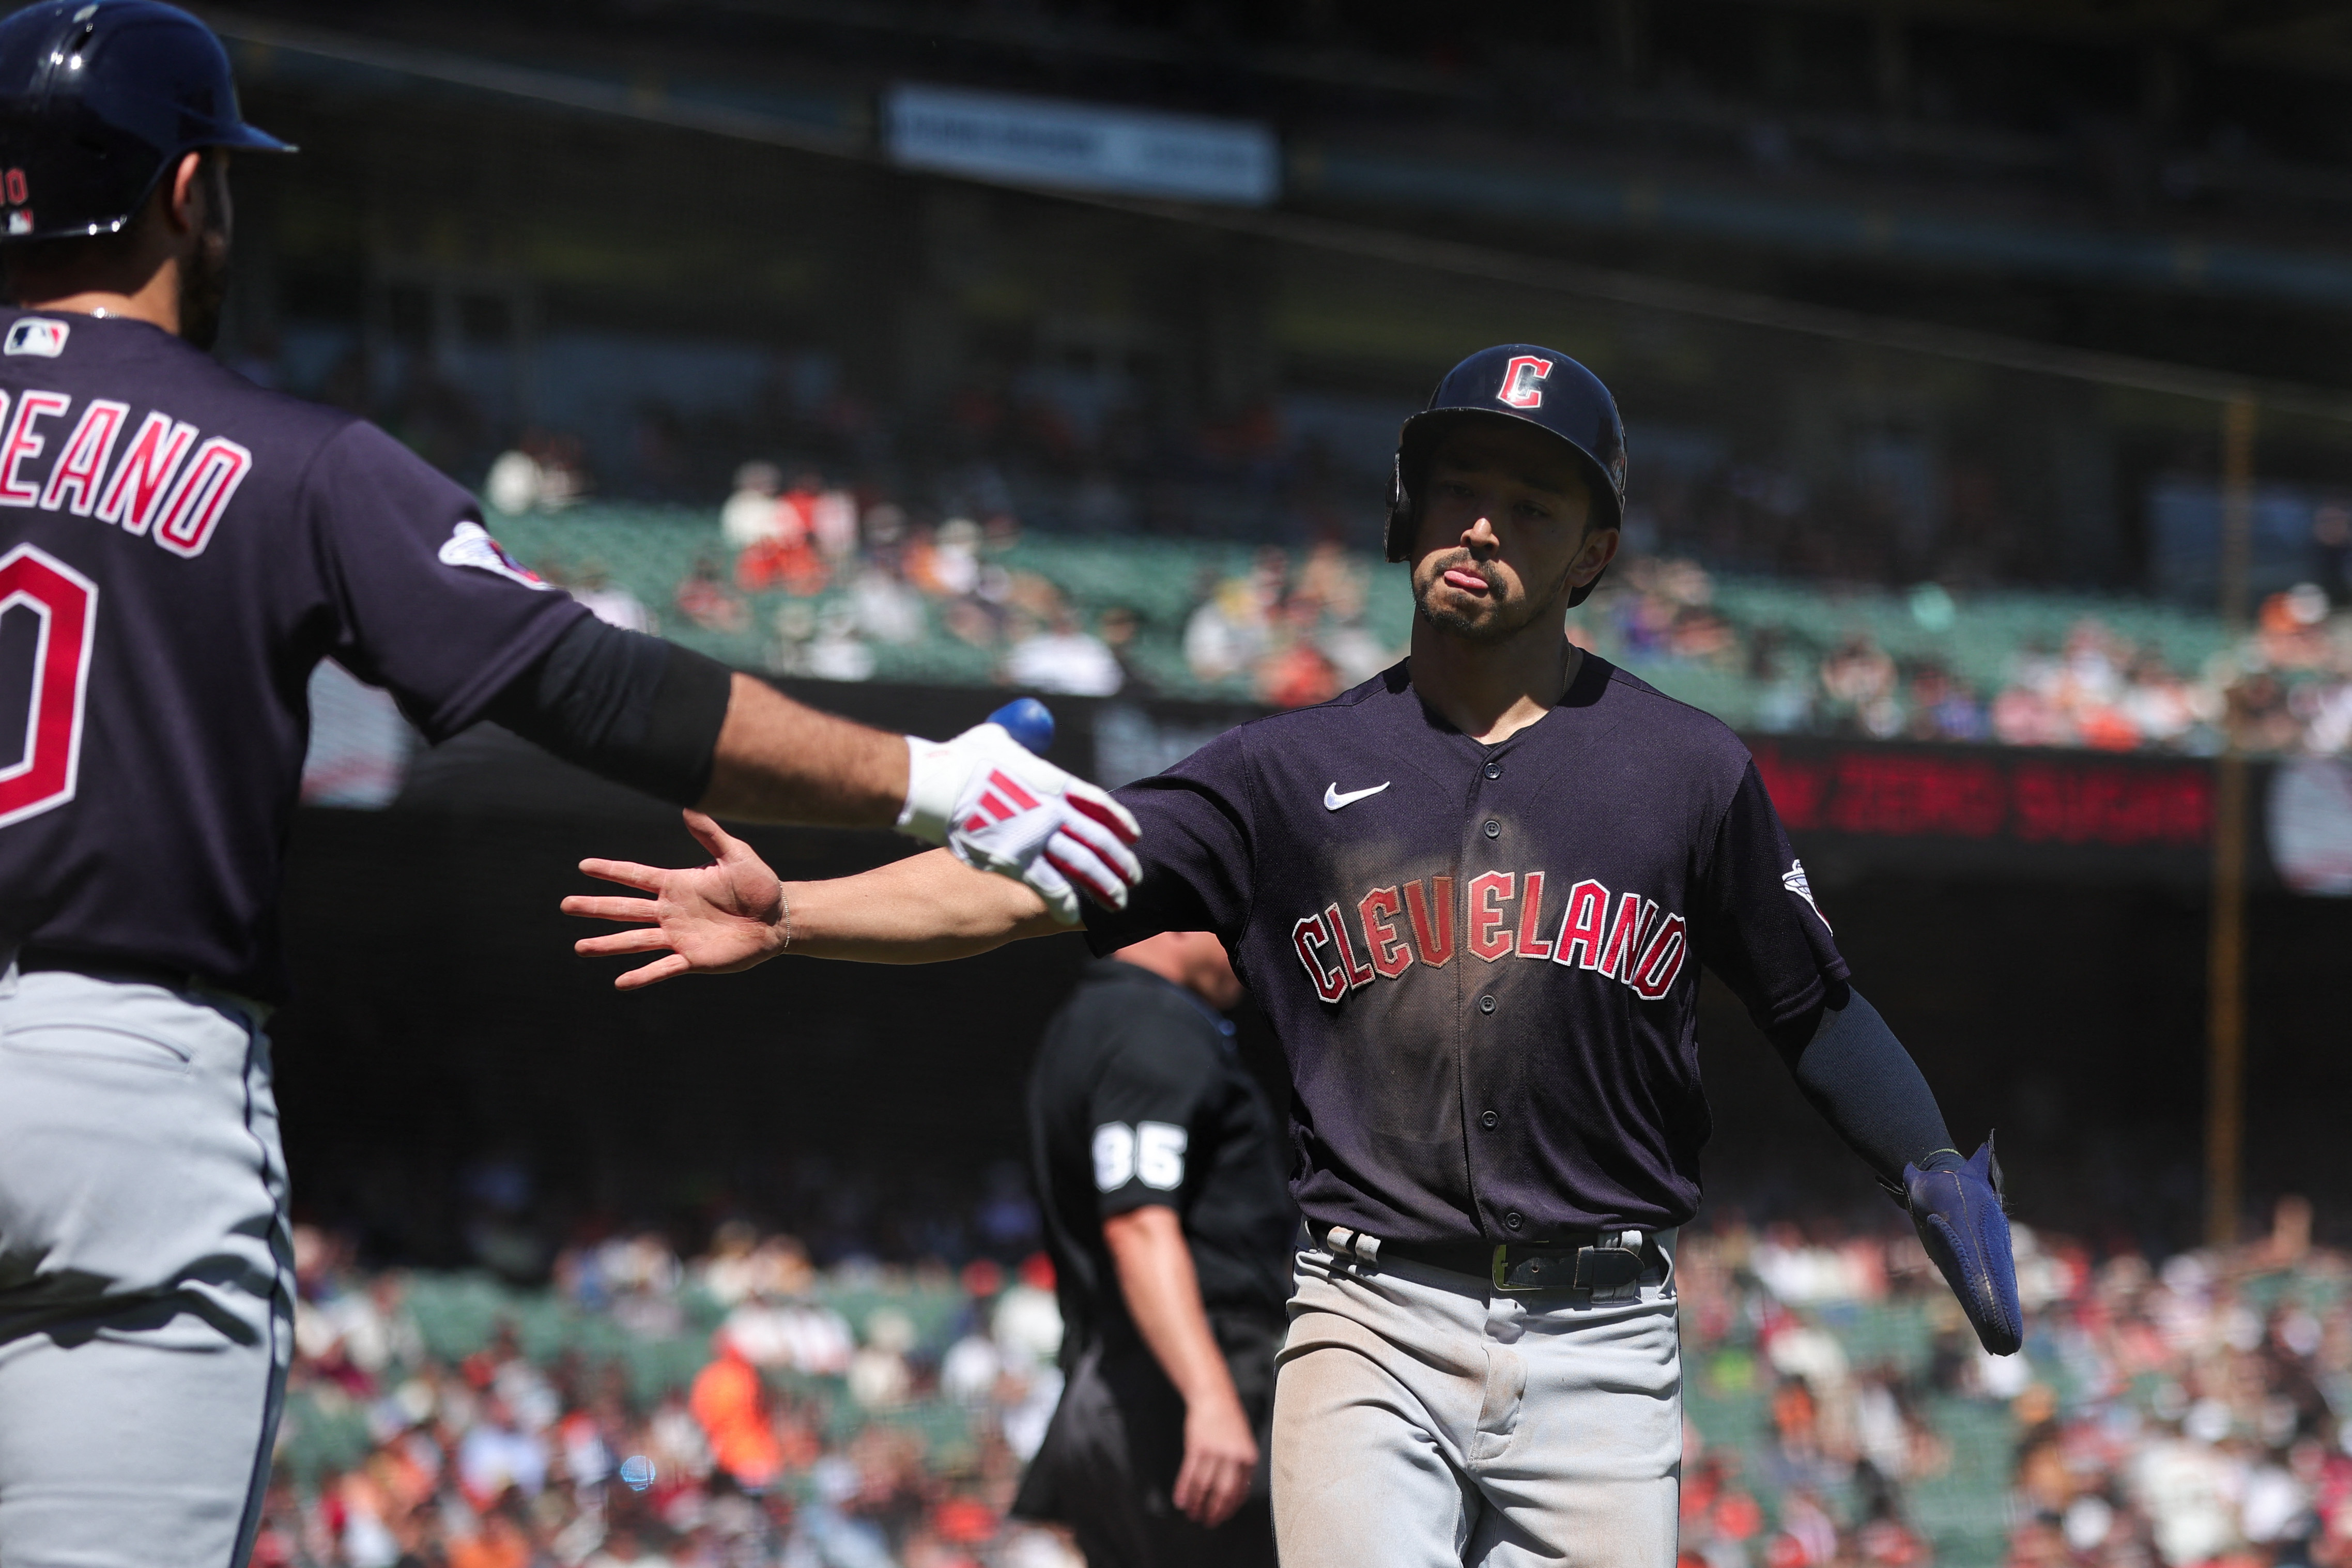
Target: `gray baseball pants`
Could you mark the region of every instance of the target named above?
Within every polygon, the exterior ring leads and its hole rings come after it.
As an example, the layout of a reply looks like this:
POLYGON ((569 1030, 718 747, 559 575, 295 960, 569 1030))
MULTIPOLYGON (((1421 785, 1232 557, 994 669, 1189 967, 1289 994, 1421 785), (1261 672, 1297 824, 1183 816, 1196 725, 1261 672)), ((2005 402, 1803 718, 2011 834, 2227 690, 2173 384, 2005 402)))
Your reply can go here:
POLYGON ((1318 1248, 1298 1254, 1289 1332, 1279 1358, 1273 1431, 1273 1496, 1279 1558, 1286 1568, 1673 1568, 1676 1556, 1682 1436, 1677 1328, 1671 1274, 1622 1305, 1592 1305, 1567 1293, 1503 1293, 1475 1277, 1400 1259, 1359 1266, 1318 1248))
POLYGON ((12 962, 0 973, 0 1563, 8 1568, 237 1568, 252 1550, 290 1351, 293 1287, 283 1162, 259 1010, 226 996, 51 972, 19 974, 12 962))

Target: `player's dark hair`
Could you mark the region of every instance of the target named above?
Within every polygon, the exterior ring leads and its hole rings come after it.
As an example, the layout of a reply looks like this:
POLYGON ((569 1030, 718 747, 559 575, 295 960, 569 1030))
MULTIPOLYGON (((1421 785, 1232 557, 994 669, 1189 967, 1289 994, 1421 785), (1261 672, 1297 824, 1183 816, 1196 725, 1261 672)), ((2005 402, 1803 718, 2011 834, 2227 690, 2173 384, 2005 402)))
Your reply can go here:
MULTIPOLYGON (((10 302, 20 302, 25 281, 38 280, 42 292, 58 292, 66 280, 85 280, 90 287, 114 287, 137 267, 151 242, 153 226, 164 223, 163 207, 170 201, 177 165, 158 182, 136 216, 116 232, 20 242, 0 247, 0 267, 5 267, 5 291, 10 302)), ((220 149, 205 149, 197 178, 208 185, 207 223, 224 223, 227 210, 226 154, 220 149)))

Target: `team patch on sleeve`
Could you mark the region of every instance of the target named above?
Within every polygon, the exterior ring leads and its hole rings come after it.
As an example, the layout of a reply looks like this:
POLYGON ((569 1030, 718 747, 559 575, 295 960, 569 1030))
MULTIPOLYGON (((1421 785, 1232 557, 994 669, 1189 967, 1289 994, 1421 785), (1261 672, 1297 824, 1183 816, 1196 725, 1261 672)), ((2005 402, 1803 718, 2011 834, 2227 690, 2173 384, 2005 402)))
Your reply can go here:
POLYGON ((438 559, 446 565, 477 569, 503 576, 533 589, 545 590, 551 586, 515 559, 478 521, 462 521, 438 552, 438 559))
POLYGON ((1826 929, 1834 930, 1821 910, 1811 889, 1809 878, 1800 860, 1792 858, 1790 868, 1783 874, 1781 879, 1786 889, 1804 901, 1826 929))

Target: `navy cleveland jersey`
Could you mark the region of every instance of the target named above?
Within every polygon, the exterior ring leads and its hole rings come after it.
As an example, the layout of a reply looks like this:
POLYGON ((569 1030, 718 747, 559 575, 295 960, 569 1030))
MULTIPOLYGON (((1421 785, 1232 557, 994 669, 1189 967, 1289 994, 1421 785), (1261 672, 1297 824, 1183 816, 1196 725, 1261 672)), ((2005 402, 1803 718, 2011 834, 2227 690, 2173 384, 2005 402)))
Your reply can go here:
POLYGON ((1215 930, 1285 1045, 1293 1083, 1293 1191, 1307 1218, 1402 1242, 1534 1240, 1615 1224, 1661 1228, 1687 1221, 1699 1198, 1698 1155, 1710 1127, 1694 1043, 1699 966, 1714 969, 1768 1027, 1807 1012, 1846 971, 1746 749, 1722 724, 1588 653, 1564 700, 1537 722, 1488 747, 1426 710, 1402 664, 1330 703, 1237 727, 1162 775, 1117 792, 1140 822, 1144 877, 1124 914, 1088 909, 1088 941, 1101 952, 1163 929, 1215 930))
POLYGON ((586 609, 562 594, 545 591, 492 544, 469 495, 373 426, 345 414, 261 390, 170 334, 134 320, 0 312, 0 942, 167 965, 261 995, 280 990, 271 913, 308 737, 307 679, 322 656, 391 690, 416 727, 436 741, 462 728, 586 609))

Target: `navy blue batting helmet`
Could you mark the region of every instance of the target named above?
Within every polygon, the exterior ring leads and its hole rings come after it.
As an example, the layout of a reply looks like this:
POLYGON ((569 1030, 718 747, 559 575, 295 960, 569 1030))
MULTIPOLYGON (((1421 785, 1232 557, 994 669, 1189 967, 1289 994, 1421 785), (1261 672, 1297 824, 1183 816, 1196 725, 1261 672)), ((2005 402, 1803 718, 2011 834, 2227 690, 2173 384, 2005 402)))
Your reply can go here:
POLYGON ((165 171, 188 152, 217 147, 282 153, 295 149, 243 121, 226 51, 210 29, 192 15, 155 0, 44 0, 0 20, 0 242, 97 236, 120 231, 135 216, 165 171))
MULTIPOLYGON (((1622 423, 1612 394, 1591 371, 1567 355, 1534 344, 1504 344, 1481 351, 1459 363, 1440 381, 1424 409, 1403 423, 1396 456, 1385 544, 1390 561, 1407 560, 1431 453, 1444 432, 1466 422, 1503 420, 1535 426, 1560 439, 1580 460, 1591 495, 1591 526, 1614 529, 1622 524, 1626 464, 1622 423)), ((1598 584, 1596 580, 1571 592, 1570 605, 1580 604, 1598 584)))

